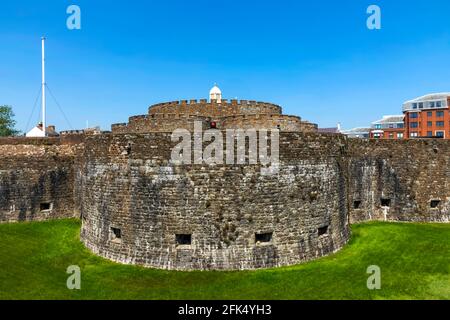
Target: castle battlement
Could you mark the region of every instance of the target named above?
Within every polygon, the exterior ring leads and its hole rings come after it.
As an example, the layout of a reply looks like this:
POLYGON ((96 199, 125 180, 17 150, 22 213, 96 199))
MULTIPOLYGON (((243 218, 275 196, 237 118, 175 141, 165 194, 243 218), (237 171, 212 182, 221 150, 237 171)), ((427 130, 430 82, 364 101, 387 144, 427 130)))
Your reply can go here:
POLYGON ((234 99, 223 99, 219 102, 215 99, 211 99, 209 102, 208 99, 184 99, 182 100, 176 100, 167 102, 163 102, 152 105, 150 107, 166 106, 171 105, 175 105, 198 104, 215 104, 219 105, 222 104, 243 105, 254 104, 252 105, 258 104, 262 104, 271 105, 279 107, 278 105, 266 102, 263 102, 254 100, 250 100, 240 99, 242 100, 234 99))
POLYGON ((239 100, 233 99, 229 101, 226 99, 221 99, 220 103, 217 100, 213 99, 209 101, 205 99, 196 100, 195 98, 190 100, 184 100, 160 103, 150 106, 148 110, 149 114, 182 113, 200 113, 202 114, 207 113, 211 116, 223 116, 235 114, 248 114, 255 113, 278 114, 282 114, 282 108, 278 105, 266 102, 262 102, 251 100, 239 100))
POLYGON ((111 129, 113 133, 134 133, 157 132, 170 132, 181 128, 189 130, 193 130, 195 121, 201 121, 204 128, 207 128, 213 124, 215 128, 223 130, 228 129, 246 128, 265 129, 278 129, 282 131, 306 132, 317 131, 317 125, 304 121, 300 117, 291 115, 282 115, 282 108, 278 105, 271 103, 252 100, 222 99, 219 101, 215 99, 193 99, 189 100, 180 100, 155 104, 150 107, 147 115, 138 115, 129 117, 129 124, 121 123, 112 125, 111 129))

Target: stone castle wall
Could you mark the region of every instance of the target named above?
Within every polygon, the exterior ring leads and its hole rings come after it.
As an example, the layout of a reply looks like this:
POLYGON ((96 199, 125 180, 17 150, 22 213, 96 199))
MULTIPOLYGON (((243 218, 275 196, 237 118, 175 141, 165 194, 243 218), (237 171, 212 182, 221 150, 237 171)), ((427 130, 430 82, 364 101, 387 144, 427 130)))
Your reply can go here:
POLYGON ((219 117, 235 115, 254 114, 282 114, 282 109, 280 106, 270 103, 247 100, 232 100, 222 99, 220 104, 213 100, 209 102, 205 99, 198 100, 185 100, 162 103, 150 106, 148 112, 150 115, 155 114, 170 114, 193 115, 212 117, 219 117))
POLYGON ((7 222, 41 220, 60 218, 75 217, 79 216, 79 208, 74 192, 76 172, 76 158, 82 153, 80 137, 67 137, 62 139, 58 138, 32 139, 28 138, 0 138, 0 153, 2 157, 0 164, 0 222, 7 222))
POLYGON ((81 237, 86 246, 99 255, 116 261, 168 269, 190 270, 195 269, 250 269, 294 264, 328 254, 341 248, 347 241, 349 237, 345 151, 345 138, 341 136, 325 136, 313 134, 280 133, 280 173, 272 176, 262 176, 258 165, 174 165, 169 162, 173 144, 168 133, 153 133, 138 135, 104 135, 86 139, 86 162, 84 173, 83 212, 81 237), (191 245, 177 243, 177 235, 190 235, 191 245), (271 241, 258 243, 257 235, 271 235, 271 241), (115 238, 115 231, 120 230, 121 240, 115 238))
MULTIPOLYGON (((450 222, 450 140, 426 139, 398 141, 349 139, 339 134, 318 134, 316 125, 294 116, 283 115, 281 107, 269 103, 241 100, 222 101, 184 100, 151 106, 147 115, 129 117, 129 123, 114 124, 110 133, 91 130, 62 132, 60 137, 39 139, 19 138, 0 139, 0 222, 28 221, 72 217, 82 217, 81 240, 94 253, 115 261, 165 269, 188 270, 237 270, 290 265, 323 256, 340 249, 349 239, 350 223, 371 220, 436 222, 450 222), (279 129, 279 165, 277 173, 264 175, 260 164, 225 165, 177 164, 171 162, 171 151, 178 142, 171 142, 171 132, 183 128, 192 133, 198 122, 204 130, 215 127, 223 133, 228 129, 279 129)), ((235 157, 238 148, 235 142, 235 157)))
MULTIPOLYGON (((259 165, 174 165, 169 162, 173 145, 169 133, 127 133, 91 134, 80 132, 67 133, 58 138, 33 139, 27 138, 0 138, 0 222, 39 220, 82 216, 82 241, 95 253, 116 261, 170 269, 249 269, 293 264, 325 255, 342 247, 349 238, 348 223, 371 220, 450 222, 450 144, 449 140, 423 139, 399 141, 348 139, 341 135, 324 135, 300 132, 280 132, 280 172, 274 176, 261 176, 259 165), (177 235, 191 235, 191 245, 177 243, 177 235), (270 242, 256 241, 257 236, 271 234, 270 242), (121 239, 114 239, 114 230, 120 230, 121 239)), ((207 126, 209 120, 203 119, 202 125, 207 126)))
POLYGON ((300 117, 284 115, 264 114, 258 114, 254 115, 237 115, 222 117, 220 120, 219 125, 221 129, 253 129, 253 128, 257 130, 262 129, 278 129, 282 131, 300 132, 302 129, 302 122, 300 117))
POLYGON ((176 129, 185 129, 193 131, 195 121, 200 121, 205 129, 209 128, 211 123, 214 122, 217 128, 222 130, 231 129, 278 129, 282 131, 305 132, 317 132, 317 125, 304 121, 299 117, 295 116, 282 115, 282 108, 278 105, 262 102, 243 100, 223 100, 219 103, 214 100, 209 102, 205 99, 199 100, 185 100, 158 104, 150 107, 148 115, 130 117, 128 124, 122 123, 112 125, 112 133, 124 133, 172 132, 176 129))
POLYGON ((310 132, 317 133, 318 131, 318 125, 310 122, 308 121, 301 121, 300 124, 300 132, 310 132))
POLYGON ((398 141, 388 140, 371 140, 349 139, 349 162, 350 202, 351 221, 356 222, 372 220, 414 221, 423 222, 450 222, 450 144, 448 140, 433 139, 403 140, 398 141))
POLYGON ((282 131, 293 132, 317 132, 318 128, 316 124, 311 123, 307 121, 302 121, 300 117, 284 115, 270 114, 237 115, 215 118, 193 115, 188 116, 168 113, 169 114, 157 114, 136 116, 130 117, 128 123, 120 123, 111 125, 111 130, 113 134, 134 133, 167 132, 172 132, 178 129, 185 129, 192 132, 194 129, 194 122, 201 122, 203 130, 209 129, 211 122, 216 122, 216 128, 221 130, 232 129, 268 129, 278 129, 282 131))
POLYGON ((112 125, 112 132, 116 134, 125 133, 137 133, 160 132, 172 132, 178 129, 185 129, 193 132, 195 122, 201 122, 204 130, 208 129, 211 121, 209 117, 195 116, 196 115, 180 117, 178 114, 158 114, 156 115, 145 115, 130 117, 128 124, 124 123, 112 125))

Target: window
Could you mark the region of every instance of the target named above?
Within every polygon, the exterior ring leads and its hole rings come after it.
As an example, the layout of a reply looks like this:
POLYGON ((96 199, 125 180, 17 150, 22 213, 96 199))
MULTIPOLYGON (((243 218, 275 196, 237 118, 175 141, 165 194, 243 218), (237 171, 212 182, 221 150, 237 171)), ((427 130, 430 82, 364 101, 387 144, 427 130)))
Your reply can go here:
POLYGON ((437 110, 436 115, 438 118, 443 117, 444 117, 444 111, 438 111, 437 110))
POLYGON ((381 124, 376 124, 375 127, 375 129, 381 129, 382 128, 381 124))
POLYGON ((420 102, 418 105, 419 109, 423 109, 423 105, 424 107, 423 102, 420 102))
POLYGON ((443 107, 442 106, 442 101, 437 101, 436 103, 436 107, 439 108, 443 107))
POLYGON ((394 133, 389 133, 389 139, 393 139, 394 137, 394 133))
POLYGON ((444 121, 437 121, 436 124, 437 127, 444 127, 444 121))
POLYGON ((430 108, 434 108, 435 106, 435 102, 429 102, 429 106, 430 108))
POLYGON ((432 137, 433 136, 433 132, 432 131, 428 131, 427 134, 428 137, 432 137))
POLYGON ((411 132, 410 135, 411 138, 418 137, 418 133, 416 132, 411 132))
POLYGON ((427 124, 428 127, 432 127, 433 126, 433 122, 432 121, 428 121, 427 124))
POLYGON ((404 128, 404 124, 402 123, 398 123, 397 126, 397 128, 401 128, 400 129, 404 128))
POLYGON ((439 206, 440 202, 440 200, 432 200, 430 203, 430 207, 433 208, 437 208, 439 206))
POLYGON ((353 204, 354 209, 359 209, 361 205, 362 202, 360 200, 356 200, 355 202, 354 200, 354 206, 353 204))
POLYGON ((318 228, 318 236, 326 235, 328 232, 328 226, 325 226, 318 228))
POLYGON ((191 245, 192 239, 192 238, 191 234, 176 234, 176 243, 179 245, 191 245))
POLYGON ((413 109, 417 109, 417 105, 418 107, 417 103, 413 103, 412 106, 413 109))
POLYGON ((381 198, 381 206, 384 207, 390 207, 391 203, 391 199, 385 198, 381 198))
POLYGON ((410 124, 410 128, 418 128, 418 122, 411 122, 410 124))
POLYGON ((112 227, 111 228, 111 241, 117 242, 121 242, 122 235, 121 230, 120 228, 112 227))
POLYGON ((432 117, 433 113, 434 112, 430 111, 428 113, 427 111, 427 116, 430 117, 432 117))
POLYGON ((404 134, 402 133, 398 133, 397 136, 398 139, 403 139, 404 138, 404 134))
POLYGON ((42 202, 44 203, 40 203, 40 211, 51 211, 53 207, 53 204, 50 202, 42 202))
POLYGON ((410 118, 413 119, 417 119, 418 117, 418 113, 416 112, 412 112, 414 113, 410 113, 410 118))
POLYGON ((444 138, 444 132, 442 131, 437 131, 436 133, 436 137, 443 138, 444 138))
POLYGON ((255 243, 259 243, 257 242, 264 243, 271 242, 273 233, 271 232, 269 233, 255 233, 255 243))

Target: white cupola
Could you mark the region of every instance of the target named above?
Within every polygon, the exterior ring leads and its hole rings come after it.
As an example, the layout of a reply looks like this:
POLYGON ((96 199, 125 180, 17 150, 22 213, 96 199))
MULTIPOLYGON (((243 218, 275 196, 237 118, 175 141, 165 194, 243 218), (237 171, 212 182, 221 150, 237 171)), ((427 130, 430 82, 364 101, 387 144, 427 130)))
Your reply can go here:
POLYGON ((210 100, 216 100, 219 104, 221 101, 222 97, 222 93, 221 91, 216 84, 215 84, 213 88, 210 90, 209 97, 210 95, 210 100))

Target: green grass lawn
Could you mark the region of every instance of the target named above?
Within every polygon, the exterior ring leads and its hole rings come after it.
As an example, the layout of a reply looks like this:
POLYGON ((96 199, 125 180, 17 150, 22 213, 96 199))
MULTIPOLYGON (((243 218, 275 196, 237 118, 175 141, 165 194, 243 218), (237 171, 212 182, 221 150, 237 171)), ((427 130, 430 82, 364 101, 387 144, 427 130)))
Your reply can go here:
POLYGON ((75 220, 64 220, 37 223, 7 224, 0 225, 0 299, 450 299, 450 224, 418 224, 384 223, 376 222, 352 226, 353 235, 350 244, 336 254, 312 262, 286 268, 252 271, 226 272, 188 272, 164 271, 116 264, 92 255, 79 241, 80 222, 75 220), (66 286, 67 277, 66 270, 69 265, 81 266, 81 290, 69 290, 66 286), (381 290, 368 290, 366 284, 368 276, 366 270, 369 265, 378 265, 381 269, 381 290))

